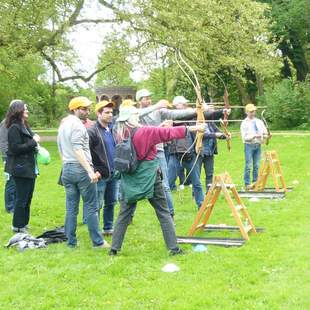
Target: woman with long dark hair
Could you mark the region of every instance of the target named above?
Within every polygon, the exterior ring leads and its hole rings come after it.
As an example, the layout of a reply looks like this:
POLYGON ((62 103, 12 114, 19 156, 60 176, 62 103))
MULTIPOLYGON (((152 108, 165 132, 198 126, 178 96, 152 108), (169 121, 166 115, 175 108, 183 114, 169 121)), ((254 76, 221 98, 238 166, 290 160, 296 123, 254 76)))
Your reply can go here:
POLYGON ((34 189, 36 176, 37 176, 38 172, 36 161, 36 155, 38 143, 41 139, 38 135, 33 133, 28 124, 29 112, 26 103, 20 100, 16 100, 11 103, 6 116, 6 126, 8 129, 8 157, 6 169, 12 176, 16 185, 16 199, 12 227, 13 232, 27 232, 30 215, 30 206, 34 189))

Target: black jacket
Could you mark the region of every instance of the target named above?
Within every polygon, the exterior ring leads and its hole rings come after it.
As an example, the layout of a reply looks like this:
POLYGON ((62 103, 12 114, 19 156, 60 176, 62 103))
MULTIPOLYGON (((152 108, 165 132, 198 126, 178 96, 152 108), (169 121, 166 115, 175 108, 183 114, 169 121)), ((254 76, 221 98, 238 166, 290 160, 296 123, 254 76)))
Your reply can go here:
POLYGON ((90 150, 95 171, 99 172, 103 178, 107 179, 111 177, 112 176, 112 172, 109 163, 107 155, 106 146, 101 134, 98 121, 88 129, 90 150))
POLYGON ((17 177, 32 178, 36 178, 35 170, 36 162, 37 142, 33 138, 33 133, 30 128, 26 128, 21 124, 13 123, 8 130, 8 157, 6 167, 6 171, 10 173, 13 176, 17 177))

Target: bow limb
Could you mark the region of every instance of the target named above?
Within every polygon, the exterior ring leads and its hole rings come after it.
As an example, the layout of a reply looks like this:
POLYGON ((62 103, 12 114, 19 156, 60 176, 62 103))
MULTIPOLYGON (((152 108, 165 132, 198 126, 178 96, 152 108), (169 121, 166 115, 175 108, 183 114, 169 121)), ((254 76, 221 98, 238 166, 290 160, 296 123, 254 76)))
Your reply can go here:
MULTIPOLYGON (((196 94, 197 99, 196 100, 196 109, 197 117, 196 124, 198 125, 205 122, 204 111, 203 103, 204 101, 201 92, 201 90, 198 78, 194 70, 193 69, 186 61, 182 56, 180 50, 176 50, 175 56, 177 63, 183 72, 189 80, 193 86, 196 94), (178 57, 189 70, 194 78, 194 82, 191 78, 187 72, 186 72, 177 59, 178 57)), ((197 156, 196 161, 202 150, 203 146, 203 139, 204 133, 202 132, 197 132, 196 135, 195 142, 196 140, 195 149, 197 156)))
POLYGON ((220 119, 221 129, 222 127, 223 132, 226 137, 226 141, 228 150, 231 151, 231 134, 228 130, 227 127, 222 119, 220 119))
POLYGON ((224 93, 223 97, 224 103, 224 118, 225 119, 221 120, 221 125, 224 132, 226 136, 227 147, 228 151, 231 151, 231 134, 228 130, 228 118, 229 116, 228 111, 231 107, 229 101, 229 94, 225 84, 222 78, 217 74, 217 75, 223 84, 224 86, 224 93))
POLYGON ((264 116, 265 110, 263 110, 261 114, 261 118, 267 130, 267 132, 266 145, 270 144, 269 143, 269 141, 271 137, 271 133, 267 122, 264 116))
MULTIPOLYGON (((197 125, 206 123, 205 122, 204 112, 203 103, 203 102, 199 85, 196 85, 195 90, 197 95, 196 106, 197 119, 196 122, 197 125)), ((197 132, 196 135, 196 142, 195 149, 197 156, 201 153, 203 146, 203 141, 204 133, 202 132, 197 132)))
POLYGON ((227 148, 230 153, 231 149, 231 134, 228 130, 228 118, 229 114, 228 113, 228 109, 230 109, 229 96, 228 92, 226 87, 225 87, 223 99, 224 99, 224 120, 221 120, 221 126, 226 137, 227 148))

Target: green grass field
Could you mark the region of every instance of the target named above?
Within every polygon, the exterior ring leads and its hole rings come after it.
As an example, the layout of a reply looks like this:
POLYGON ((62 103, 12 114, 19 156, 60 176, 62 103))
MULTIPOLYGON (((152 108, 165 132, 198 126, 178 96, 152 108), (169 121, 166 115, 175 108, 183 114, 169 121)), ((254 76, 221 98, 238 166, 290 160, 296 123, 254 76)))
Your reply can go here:
MULTIPOLYGON (((310 309, 310 214, 309 203, 310 199, 309 136, 274 136, 268 150, 274 149, 278 151, 282 164, 285 178, 288 186, 298 182, 292 192, 287 194, 286 199, 278 201, 262 200, 255 202, 244 201, 256 226, 264 227, 266 232, 251 236, 250 240, 245 246, 238 248, 226 248, 209 246, 207 253, 194 253, 191 246, 183 246, 186 252, 183 256, 169 257, 164 245, 159 225, 151 206, 146 202, 140 202, 133 223, 128 230, 122 251, 118 257, 109 257, 106 250, 93 250, 86 227, 79 224, 78 229, 79 248, 73 250, 67 248, 65 244, 51 245, 46 249, 20 252, 2 247, 0 251, 0 309, 310 309), (167 263, 174 263, 182 269, 177 273, 165 273, 160 270, 167 263)), ((65 210, 65 196, 63 188, 56 184, 61 166, 54 141, 42 144, 51 152, 53 159, 49 166, 41 167, 41 175, 37 180, 31 211, 31 233, 35 236, 46 230, 63 224, 65 210)), ((239 138, 232 138, 232 152, 228 153, 225 142, 219 142, 219 154, 216 159, 216 173, 228 171, 236 184, 242 184, 243 166, 243 147, 239 138)), ((186 235, 196 214, 195 205, 191 198, 190 188, 186 188, 184 192, 174 192, 177 234, 186 235)), ((1 198, 0 223, 0 241, 3 246, 12 235, 11 228, 11 216, 4 211, 3 200, 1 198)), ((234 224, 229 210, 222 197, 211 219, 211 223, 221 223, 234 224)), ((1 180, 0 187, 3 193, 3 180, 1 180)), ((81 223, 81 211, 78 222, 81 223)))

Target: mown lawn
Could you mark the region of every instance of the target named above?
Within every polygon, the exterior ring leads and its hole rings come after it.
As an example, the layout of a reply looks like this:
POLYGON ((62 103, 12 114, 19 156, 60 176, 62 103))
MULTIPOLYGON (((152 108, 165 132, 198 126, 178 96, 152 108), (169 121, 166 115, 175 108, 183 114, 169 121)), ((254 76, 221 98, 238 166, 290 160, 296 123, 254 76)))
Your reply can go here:
MULTIPOLYGON (((206 253, 194 253, 191 246, 184 246, 187 255, 170 258, 165 248, 158 222, 150 205, 145 202, 140 202, 133 224, 129 228, 122 251, 118 257, 112 258, 108 256, 106 250, 93 251, 86 226, 79 225, 78 230, 79 248, 74 250, 67 248, 65 244, 50 245, 48 249, 18 252, 14 249, 0 248, 0 309, 310 309, 310 211, 309 207, 310 195, 309 136, 292 137, 287 135, 273 137, 269 149, 277 150, 282 162, 285 178, 289 186, 296 182, 294 191, 287 194, 286 200, 276 201, 261 200, 257 202, 244 201, 255 224, 265 228, 265 232, 252 236, 249 242, 241 248, 225 248, 209 246, 206 253), (177 273, 162 273, 161 268, 167 263, 174 263, 182 269, 177 273)), ((64 217, 65 199, 63 188, 56 184, 60 169, 55 142, 44 143, 53 155, 53 161, 49 166, 41 167, 41 175, 38 179, 32 205, 31 222, 31 234, 38 235, 45 229, 62 225, 64 217)), ((216 173, 228 171, 236 184, 242 184, 243 164, 243 148, 239 138, 233 138, 231 154, 227 152, 225 143, 220 142, 220 153, 216 161, 216 173)), ((176 227, 178 235, 185 235, 190 227, 196 212, 189 187, 183 192, 175 192, 176 227)), ((1 198, 0 223, 0 242, 4 245, 12 235, 10 228, 11 224, 11 216, 4 211, 3 202, 1 198)), ((211 219, 212 223, 233 223, 229 210, 222 198, 217 206, 211 219)), ((3 179, 0 186, 3 193, 3 179)))

